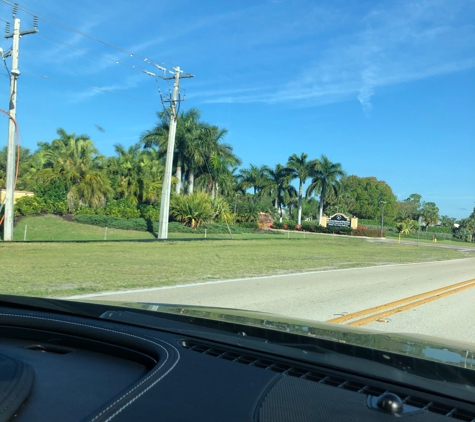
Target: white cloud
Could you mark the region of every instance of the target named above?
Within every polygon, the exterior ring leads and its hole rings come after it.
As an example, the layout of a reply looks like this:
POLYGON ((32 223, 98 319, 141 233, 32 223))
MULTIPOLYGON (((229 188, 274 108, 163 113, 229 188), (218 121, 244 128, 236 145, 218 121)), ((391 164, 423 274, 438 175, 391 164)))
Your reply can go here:
POLYGON ((299 74, 286 83, 280 83, 289 77, 280 73, 280 78, 273 85, 268 81, 264 84, 247 84, 247 88, 259 86, 258 90, 242 93, 230 93, 225 88, 221 92, 203 93, 201 100, 207 103, 260 103, 277 103, 291 101, 298 101, 317 105, 354 99, 359 101, 365 114, 369 114, 373 107, 372 100, 378 92, 378 88, 468 69, 475 67, 473 48, 475 44, 475 28, 469 21, 465 21, 464 10, 449 0, 441 0, 436 2, 428 1, 405 3, 399 2, 393 7, 386 2, 368 13, 363 17, 355 15, 353 27, 332 31, 342 35, 332 38, 327 34, 320 50, 308 53, 299 58, 305 62, 299 74))
POLYGON ((108 92, 113 92, 115 93, 128 90, 132 88, 136 88, 143 79, 141 75, 137 74, 129 77, 125 79, 124 83, 119 83, 102 85, 91 88, 87 88, 75 94, 68 96, 71 102, 75 103, 84 101, 102 94, 108 92))

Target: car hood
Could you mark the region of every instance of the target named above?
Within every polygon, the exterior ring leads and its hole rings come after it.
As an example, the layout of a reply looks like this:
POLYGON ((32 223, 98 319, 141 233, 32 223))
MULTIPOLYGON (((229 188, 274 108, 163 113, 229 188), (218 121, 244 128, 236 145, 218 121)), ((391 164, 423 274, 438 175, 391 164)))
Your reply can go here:
POLYGON ((90 301, 95 303, 108 304, 133 309, 139 309, 192 318, 226 322, 284 332, 360 346, 448 364, 475 370, 475 344, 458 342, 419 334, 403 333, 392 333, 310 320, 300 319, 279 315, 261 312, 225 308, 153 303, 108 302, 90 301))

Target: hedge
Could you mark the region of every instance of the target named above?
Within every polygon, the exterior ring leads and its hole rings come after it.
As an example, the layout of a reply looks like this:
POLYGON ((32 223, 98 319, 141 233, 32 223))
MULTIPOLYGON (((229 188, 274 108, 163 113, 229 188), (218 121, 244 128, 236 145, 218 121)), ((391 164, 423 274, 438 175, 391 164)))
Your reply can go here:
MULTIPOLYGON (((74 220, 79 223, 119 229, 130 230, 145 231, 157 233, 158 229, 158 222, 142 218, 129 218, 129 219, 104 215, 79 214, 74 216, 74 220)), ((206 229, 206 234, 229 234, 228 226, 224 223, 215 223, 200 227, 199 229, 193 229, 178 222, 170 222, 168 226, 169 232, 197 234, 204 234, 206 229)), ((255 231, 255 227, 249 228, 230 224, 229 228, 233 234, 251 233, 255 231)))
POLYGON ((67 201, 54 201, 49 199, 45 199, 37 196, 23 196, 17 200, 15 204, 14 211, 15 217, 20 215, 27 216, 34 215, 43 213, 50 214, 57 214, 62 215, 66 214, 68 210, 68 206, 67 201))
POLYGON ((301 226, 298 226, 295 222, 291 221, 285 222, 285 221, 281 223, 279 222, 273 222, 272 228, 277 229, 291 230, 304 231, 316 233, 334 234, 351 235, 353 231, 350 227, 323 227, 317 223, 311 222, 303 222, 301 226))
POLYGON ((122 218, 105 215, 83 214, 76 214, 73 219, 79 223, 119 229, 142 231, 157 232, 158 227, 158 223, 151 223, 153 221, 142 218, 122 218))

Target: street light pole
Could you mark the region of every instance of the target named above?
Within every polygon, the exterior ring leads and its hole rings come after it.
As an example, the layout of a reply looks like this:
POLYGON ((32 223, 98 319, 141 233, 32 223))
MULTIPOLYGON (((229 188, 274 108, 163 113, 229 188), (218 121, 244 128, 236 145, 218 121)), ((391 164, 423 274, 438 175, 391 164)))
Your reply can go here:
POLYGON ((380 237, 383 237, 384 220, 384 207, 387 201, 380 201, 380 202, 382 205, 382 209, 381 224, 381 228, 380 237))

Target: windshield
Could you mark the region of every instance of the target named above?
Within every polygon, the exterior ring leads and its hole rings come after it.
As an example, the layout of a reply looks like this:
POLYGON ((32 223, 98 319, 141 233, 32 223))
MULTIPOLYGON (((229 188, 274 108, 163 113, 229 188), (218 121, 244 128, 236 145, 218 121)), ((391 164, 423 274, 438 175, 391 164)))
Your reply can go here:
MULTIPOLYGON (((230 2, 184 0, 164 3, 125 0, 111 4, 91 1, 73 2, 66 7, 61 2, 23 0, 18 6, 4 0, 0 5, 0 19, 7 25, 2 47, 4 89, 0 94, 4 138, 0 142, 1 292, 6 294, 121 303, 171 304, 246 310, 275 314, 272 320, 321 322, 339 326, 336 332, 357 327, 379 332, 430 336, 464 350, 474 350, 473 307, 475 300, 475 81, 475 4, 470 1, 329 2, 270 0, 230 2)), ((427 347, 426 356, 438 360, 440 352, 427 347)))

